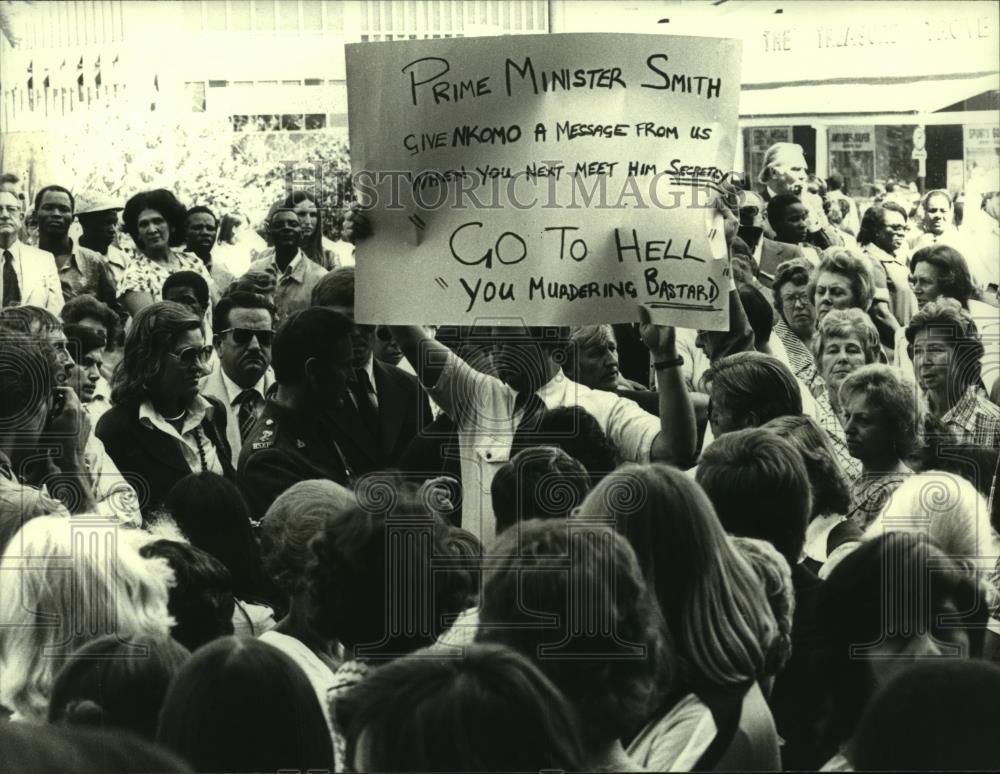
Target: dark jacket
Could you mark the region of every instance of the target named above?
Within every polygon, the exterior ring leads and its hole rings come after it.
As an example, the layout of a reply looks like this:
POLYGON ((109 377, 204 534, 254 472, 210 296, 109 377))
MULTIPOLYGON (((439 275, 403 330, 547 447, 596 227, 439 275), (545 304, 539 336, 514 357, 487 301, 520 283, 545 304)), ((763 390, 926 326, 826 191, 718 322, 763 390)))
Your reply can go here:
MULTIPOLYGON (((99 420, 95 432, 121 473, 136 491, 144 518, 161 507, 171 488, 182 478, 192 472, 177 441, 158 430, 140 423, 138 416, 139 408, 136 404, 112 406, 99 420)), ((203 396, 212 406, 201 426, 205 438, 214 445, 225 477, 234 482, 235 472, 230 461, 231 451, 226 436, 227 415, 224 406, 215 398, 203 396)))
POLYGON ((333 426, 330 419, 317 412, 296 411, 269 398, 260 417, 245 439, 239 458, 237 481, 253 519, 260 519, 277 497, 298 481, 314 479, 327 479, 349 487, 353 482, 351 471, 333 436, 333 426))
POLYGON ((373 367, 379 419, 379 437, 375 439, 362 422, 357 410, 351 400, 346 400, 330 414, 334 438, 354 474, 360 476, 370 472, 396 467, 410 442, 432 419, 429 402, 414 376, 397 367, 374 360, 373 367))

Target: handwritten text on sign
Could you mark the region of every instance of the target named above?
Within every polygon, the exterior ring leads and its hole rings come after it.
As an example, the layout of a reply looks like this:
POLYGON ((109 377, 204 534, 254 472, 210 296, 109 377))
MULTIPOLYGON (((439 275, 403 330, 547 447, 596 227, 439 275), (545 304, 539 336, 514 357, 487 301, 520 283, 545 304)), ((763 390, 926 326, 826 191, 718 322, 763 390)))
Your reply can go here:
POLYGON ((635 321, 637 303, 649 303, 658 322, 718 330, 727 324, 723 222, 714 203, 730 174, 735 149, 740 43, 731 40, 661 36, 575 34, 356 44, 347 47, 350 136, 356 191, 371 210, 374 237, 358 246, 358 312, 361 322, 467 324, 478 318, 515 317, 530 325, 635 321))

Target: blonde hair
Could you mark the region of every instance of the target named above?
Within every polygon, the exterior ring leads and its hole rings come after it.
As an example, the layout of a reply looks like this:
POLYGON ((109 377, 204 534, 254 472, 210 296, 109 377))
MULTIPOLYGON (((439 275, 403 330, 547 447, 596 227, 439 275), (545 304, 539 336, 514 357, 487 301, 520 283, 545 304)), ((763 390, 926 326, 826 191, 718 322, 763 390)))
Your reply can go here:
POLYGON ((77 515, 72 518, 42 515, 25 523, 8 544, 0 560, 0 575, 5 579, 0 601, 0 702, 26 718, 44 720, 53 679, 61 664, 79 647, 103 635, 168 637, 173 622, 167 608, 169 586, 173 581, 173 573, 163 559, 142 559, 134 541, 135 531, 122 528, 102 517, 77 515))
POLYGON ((864 539, 871 540, 886 532, 908 532, 926 535, 942 552, 952 557, 970 561, 977 567, 992 573, 1000 556, 1000 544, 992 527, 986 501, 971 482, 955 474, 942 471, 927 471, 906 479, 892 494, 885 508, 865 532, 864 539))
POLYGON ((629 539, 635 551, 647 583, 656 596, 677 649, 683 676, 688 684, 706 681, 716 685, 730 685, 767 676, 773 667, 781 633, 755 569, 724 530, 709 499, 699 485, 682 472, 662 464, 644 465, 628 464, 608 475, 592 490, 575 516, 604 516, 614 521, 617 531, 629 539))

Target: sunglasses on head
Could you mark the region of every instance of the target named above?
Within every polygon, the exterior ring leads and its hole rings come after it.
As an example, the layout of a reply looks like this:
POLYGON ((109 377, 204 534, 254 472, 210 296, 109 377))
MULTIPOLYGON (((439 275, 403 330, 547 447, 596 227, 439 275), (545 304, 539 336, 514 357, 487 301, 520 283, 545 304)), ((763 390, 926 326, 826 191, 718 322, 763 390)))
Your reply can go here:
POLYGON ((210 359, 214 349, 210 346, 197 347, 193 346, 184 349, 178 353, 168 352, 167 354, 178 361, 183 366, 187 368, 196 364, 205 365, 210 359))
POLYGON ((229 328, 219 332, 221 336, 231 332, 234 343, 238 345, 248 345, 255 335, 260 346, 266 347, 271 345, 274 335, 274 331, 266 329, 229 328))

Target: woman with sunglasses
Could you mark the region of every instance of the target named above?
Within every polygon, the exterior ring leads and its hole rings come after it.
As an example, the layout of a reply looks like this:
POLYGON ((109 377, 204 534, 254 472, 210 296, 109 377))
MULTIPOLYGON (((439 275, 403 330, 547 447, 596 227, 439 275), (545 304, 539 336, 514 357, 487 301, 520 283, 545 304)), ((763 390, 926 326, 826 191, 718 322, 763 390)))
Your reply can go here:
POLYGON ((144 519, 161 507, 166 495, 176 482, 188 474, 209 471, 234 479, 230 448, 226 436, 227 417, 225 408, 217 399, 200 395, 199 382, 206 374, 213 347, 206 344, 199 318, 188 309, 174 302, 164 301, 145 307, 135 317, 126 338, 123 357, 112 378, 111 407, 99 421, 96 432, 119 469, 133 485, 139 497, 144 519))

